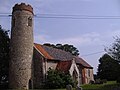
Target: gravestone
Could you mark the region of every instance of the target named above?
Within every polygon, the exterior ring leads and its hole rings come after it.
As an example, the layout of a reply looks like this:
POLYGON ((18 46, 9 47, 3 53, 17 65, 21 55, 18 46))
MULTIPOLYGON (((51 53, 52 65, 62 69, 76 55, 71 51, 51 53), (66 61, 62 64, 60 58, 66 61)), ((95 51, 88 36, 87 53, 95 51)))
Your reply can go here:
POLYGON ((83 90, 82 87, 77 86, 76 89, 77 90, 83 90))
POLYGON ((72 90, 72 85, 67 85, 66 88, 66 90, 72 90))

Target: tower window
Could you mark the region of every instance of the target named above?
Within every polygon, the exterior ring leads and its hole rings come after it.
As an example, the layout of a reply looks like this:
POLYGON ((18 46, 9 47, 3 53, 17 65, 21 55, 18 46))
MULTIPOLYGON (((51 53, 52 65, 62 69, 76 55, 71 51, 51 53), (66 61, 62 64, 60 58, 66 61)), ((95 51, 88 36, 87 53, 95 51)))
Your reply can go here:
POLYGON ((30 16, 28 19, 28 26, 32 26, 32 18, 30 16))
POLYGON ((15 17, 13 17, 12 22, 12 27, 16 26, 15 25, 15 17))

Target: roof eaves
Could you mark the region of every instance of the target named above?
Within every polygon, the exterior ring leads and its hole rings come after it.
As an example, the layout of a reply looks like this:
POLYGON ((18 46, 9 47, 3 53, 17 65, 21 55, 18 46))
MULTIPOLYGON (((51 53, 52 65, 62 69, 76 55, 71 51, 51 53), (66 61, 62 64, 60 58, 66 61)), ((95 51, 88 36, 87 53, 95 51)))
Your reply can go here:
POLYGON ((55 59, 47 53, 41 46, 40 44, 36 44, 36 43, 34 43, 34 46, 36 50, 44 57, 47 59, 55 59), (42 50, 43 52, 41 52, 41 49, 43 49, 43 50, 42 50), (37 46, 37 45, 39 45, 37 46), (40 46, 38 47, 38 46, 40 46), (38 48, 37 47, 38 47, 38 48), (39 47, 40 47, 40 48, 39 47), (39 48, 39 49, 38 48, 39 48))
POLYGON ((34 47, 42 56, 46 58, 36 47, 34 44, 34 47))

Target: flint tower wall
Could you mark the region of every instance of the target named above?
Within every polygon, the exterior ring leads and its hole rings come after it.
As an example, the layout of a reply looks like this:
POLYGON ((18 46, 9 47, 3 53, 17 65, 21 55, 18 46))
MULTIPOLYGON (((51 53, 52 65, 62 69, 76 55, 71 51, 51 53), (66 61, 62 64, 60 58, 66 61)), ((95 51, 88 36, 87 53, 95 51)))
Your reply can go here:
POLYGON ((15 89, 29 89, 29 85, 31 77, 31 72, 33 52, 33 8, 29 5, 24 4, 26 3, 20 3, 22 4, 17 4, 13 7, 12 16, 11 34, 11 38, 10 53, 10 61, 9 68, 10 66, 9 75, 9 87, 15 89))

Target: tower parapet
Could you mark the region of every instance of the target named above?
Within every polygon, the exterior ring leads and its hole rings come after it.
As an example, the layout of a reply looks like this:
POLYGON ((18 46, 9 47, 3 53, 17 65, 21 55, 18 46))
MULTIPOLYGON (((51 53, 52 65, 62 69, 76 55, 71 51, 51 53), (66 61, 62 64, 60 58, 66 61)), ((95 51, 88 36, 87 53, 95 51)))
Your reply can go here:
POLYGON ((20 10, 20 11, 22 10, 31 11, 29 12, 33 13, 33 7, 32 9, 31 5, 28 4, 27 6, 25 3, 20 3, 22 4, 15 4, 15 6, 13 8, 13 12, 20 10))

